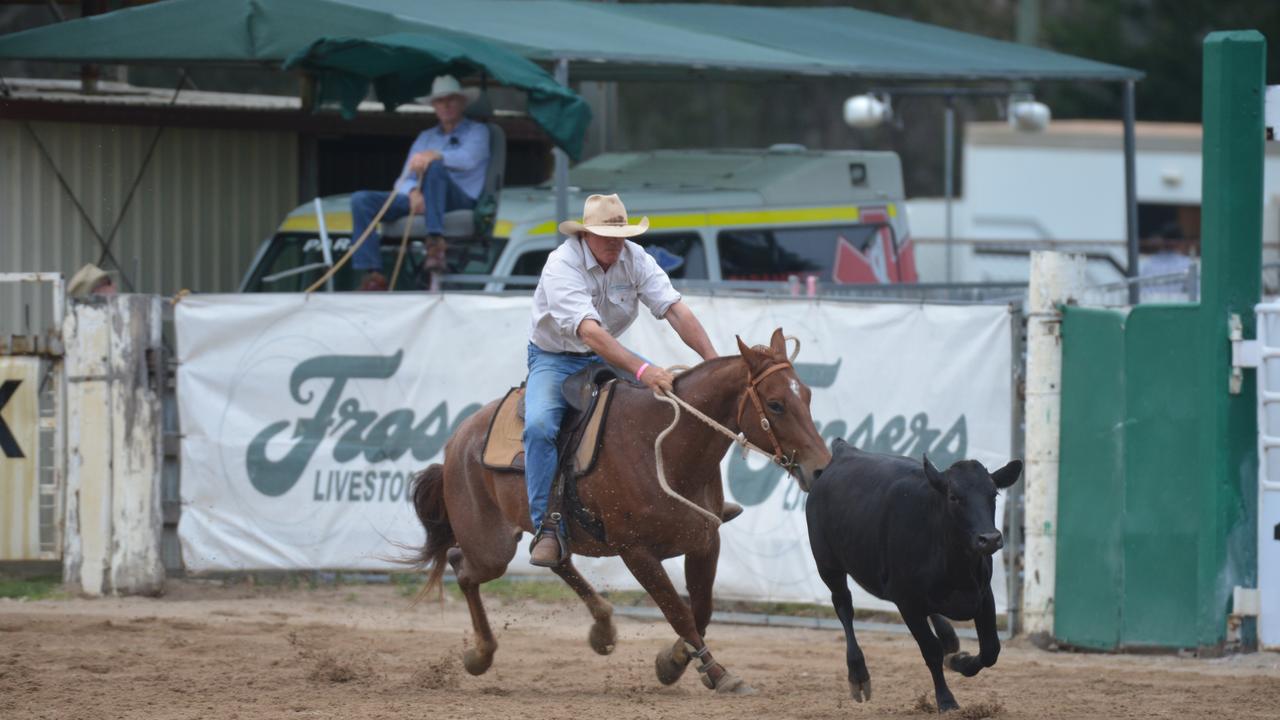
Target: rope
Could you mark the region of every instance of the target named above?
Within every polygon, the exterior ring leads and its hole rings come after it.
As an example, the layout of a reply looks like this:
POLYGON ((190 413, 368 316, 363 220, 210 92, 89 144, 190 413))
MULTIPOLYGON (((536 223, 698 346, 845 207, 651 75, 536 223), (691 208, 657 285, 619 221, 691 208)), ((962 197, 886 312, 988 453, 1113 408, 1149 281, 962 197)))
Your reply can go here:
MULTIPOLYGON (((679 422, 682 408, 716 431, 727 437, 745 451, 753 450, 776 461, 775 455, 748 441, 743 432, 734 433, 722 424, 702 412, 672 392, 653 390, 654 398, 671 405, 674 415, 672 423, 655 438, 654 447, 655 463, 659 485, 668 496, 684 504, 707 518, 717 527, 723 523, 721 517, 708 511, 672 490, 666 479, 662 458, 661 447, 663 441, 679 422)), ((795 341, 796 347, 789 359, 793 363, 800 350, 800 340, 793 336, 789 336, 785 339, 795 341)), ((674 365, 667 368, 668 372, 675 374, 688 370, 688 366, 674 365)))
POLYGON ((352 245, 339 261, 332 266, 322 277, 305 290, 305 294, 310 294, 330 279, 351 257, 365 241, 376 227, 396 196, 395 188, 393 187, 382 207, 371 221, 357 241, 352 245))
MULTIPOLYGON (((672 406, 674 416, 670 425, 657 436, 654 443, 655 463, 659 485, 669 497, 684 504, 709 520, 714 528, 722 524, 721 516, 712 513, 674 491, 666 480, 661 447, 665 438, 680 423, 681 407, 713 429, 729 438, 745 450, 753 450, 772 458, 772 454, 748 441, 742 432, 735 434, 722 424, 706 415, 672 392, 660 392, 655 389, 653 397, 672 406)), ((670 372, 675 373, 687 370, 687 366, 676 365, 666 369, 670 372)))
POLYGON ((388 291, 394 291, 400 273, 407 248, 414 213, 411 205, 410 212, 406 220, 401 242, 394 270, 389 286, 388 291))

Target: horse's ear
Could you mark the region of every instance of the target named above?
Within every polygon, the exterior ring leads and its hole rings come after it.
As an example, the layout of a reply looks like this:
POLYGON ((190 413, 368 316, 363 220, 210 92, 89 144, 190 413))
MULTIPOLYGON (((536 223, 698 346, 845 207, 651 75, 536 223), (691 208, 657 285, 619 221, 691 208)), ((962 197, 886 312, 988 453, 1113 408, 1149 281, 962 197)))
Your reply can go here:
POLYGON ((782 330, 779 326, 774 332, 771 338, 770 345, 771 349, 775 356, 786 358, 787 354, 786 340, 782 330))
POLYGON ((741 340, 740 336, 734 335, 739 348, 740 354, 744 359, 750 357, 753 351, 741 340))

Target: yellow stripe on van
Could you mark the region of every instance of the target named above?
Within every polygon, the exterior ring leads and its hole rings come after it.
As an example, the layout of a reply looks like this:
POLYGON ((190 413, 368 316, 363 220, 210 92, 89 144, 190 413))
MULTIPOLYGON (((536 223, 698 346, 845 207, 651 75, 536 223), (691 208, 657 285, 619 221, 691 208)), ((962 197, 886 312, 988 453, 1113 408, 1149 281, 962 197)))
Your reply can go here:
MULTIPOLYGON (((650 226, 654 229, 667 229, 801 223, 844 221, 857 222, 861 217, 857 206, 836 206, 819 208, 799 208, 650 215, 650 226)), ((279 231, 318 232, 319 227, 313 212, 289 217, 281 224, 279 231)), ((350 212, 325 213, 326 228, 331 232, 349 233, 353 230, 350 212)), ((531 227, 527 236, 534 237, 555 234, 558 224, 554 221, 547 221, 531 227)), ((507 219, 496 222, 494 234, 498 237, 511 237, 515 224, 507 219)), ((896 217, 896 205, 888 204, 889 217, 896 217)))
POLYGON ((897 209, 896 204, 890 202, 887 206, 887 213, 890 218, 896 218, 897 214, 897 209))
MULTIPOLYGON (((278 230, 282 232, 293 231, 300 231, 319 232, 319 226, 314 213, 305 214, 287 217, 278 230)), ((352 219, 349 212, 334 212, 325 214, 326 231, 333 232, 351 233, 352 229, 352 219)))
MULTIPOLYGON (((769 210, 731 211, 707 213, 650 215, 650 228, 657 229, 711 227, 842 221, 857 222, 860 218, 860 209, 854 205, 822 208, 800 208, 769 210)), ((531 237, 554 234, 558 225, 555 221, 547 221, 532 227, 527 234, 531 237)))

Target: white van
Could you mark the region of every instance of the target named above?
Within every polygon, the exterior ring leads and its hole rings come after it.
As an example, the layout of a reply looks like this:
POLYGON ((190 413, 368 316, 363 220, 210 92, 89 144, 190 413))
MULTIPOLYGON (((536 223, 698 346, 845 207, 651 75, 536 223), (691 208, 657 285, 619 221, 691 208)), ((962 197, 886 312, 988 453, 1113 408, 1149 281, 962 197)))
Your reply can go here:
MULTIPOLYGON (((634 221, 647 214, 651 230, 637 239, 679 285, 705 281, 780 281, 793 276, 838 284, 917 282, 914 255, 906 221, 900 159, 890 152, 812 151, 796 146, 776 146, 767 150, 690 150, 602 154, 570 170, 570 214, 579 213, 587 194, 618 192, 634 221)), ((553 189, 545 186, 503 188, 491 237, 450 243, 446 287, 498 290, 532 287, 548 255, 563 239, 556 231, 553 189)), ((340 258, 352 242, 349 196, 332 196, 322 200, 320 214, 313 203, 300 206, 285 218, 275 235, 263 243, 241 286, 244 292, 292 292, 306 289, 327 269, 322 234, 330 238, 332 258, 340 258)), ((411 239, 407 259, 395 285, 397 290, 422 289, 419 268, 426 253, 420 237, 411 239)), ((401 241, 400 224, 383 228, 382 245, 385 271, 392 271, 401 241)), ((360 284, 360 274, 346 266, 334 276, 333 290, 353 290, 360 284)))

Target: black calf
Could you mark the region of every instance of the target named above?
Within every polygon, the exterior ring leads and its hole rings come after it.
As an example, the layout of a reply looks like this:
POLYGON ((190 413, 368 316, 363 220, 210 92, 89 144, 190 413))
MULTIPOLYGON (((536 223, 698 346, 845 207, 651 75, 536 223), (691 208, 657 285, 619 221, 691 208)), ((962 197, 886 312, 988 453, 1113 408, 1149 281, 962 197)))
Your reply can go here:
POLYGON ((849 685, 855 701, 871 700, 870 676, 852 627, 853 609, 846 574, 874 596, 894 602, 919 646, 932 675, 939 712, 959 708, 941 673, 944 665, 969 677, 996 663, 1000 647, 995 625, 995 606, 990 586, 992 554, 1003 546, 1003 538, 993 523, 997 490, 1011 486, 1021 474, 1022 462, 1015 460, 990 475, 978 461, 960 461, 941 473, 925 458, 922 464, 908 458, 863 452, 838 439, 833 444, 833 462, 813 481, 806 509, 810 542, 820 575, 831 591, 833 606, 845 629, 849 685), (979 638, 980 656, 959 652, 959 640, 947 619, 974 620, 979 638))

